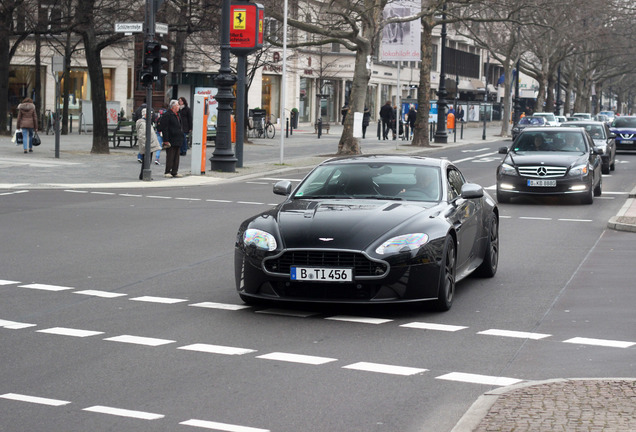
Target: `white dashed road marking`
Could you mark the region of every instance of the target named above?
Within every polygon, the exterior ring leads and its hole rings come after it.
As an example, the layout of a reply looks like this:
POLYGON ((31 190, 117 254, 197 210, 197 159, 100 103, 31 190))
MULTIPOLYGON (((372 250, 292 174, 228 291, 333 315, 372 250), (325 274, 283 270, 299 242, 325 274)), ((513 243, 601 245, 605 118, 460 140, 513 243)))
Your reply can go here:
POLYGON ((174 304, 188 301, 186 299, 168 298, 163 297, 145 296, 133 298, 129 299, 132 301, 149 302, 153 303, 174 304))
POLYGON ((0 320, 0 327, 7 329, 22 329, 30 327, 34 327, 37 325, 35 324, 31 324, 15 322, 12 321, 0 320))
POLYGON ((153 413, 140 411, 136 411, 130 410, 97 405, 92 407, 84 408, 83 411, 106 414, 110 415, 133 418, 145 420, 155 420, 160 419, 164 417, 164 415, 153 413))
POLYGON ((566 343, 578 344, 600 346, 609 347, 624 348, 628 348, 636 345, 636 342, 622 341, 612 340, 598 339, 577 337, 563 341, 566 343))
POLYGON ((103 334, 103 332, 75 329, 59 327, 55 327, 53 328, 45 329, 41 330, 37 330, 37 332, 44 333, 60 335, 78 337, 88 337, 103 334))
POLYGON ((107 338, 103 340, 109 341, 126 343, 150 346, 157 346, 164 345, 177 342, 173 340, 160 339, 156 338, 142 337, 127 335, 116 336, 118 337, 107 338))
POLYGON ((229 424, 193 419, 178 423, 182 425, 190 426, 207 429, 228 432, 270 432, 269 430, 229 424))
POLYGON ((483 375, 454 372, 436 377, 436 379, 481 384, 497 386, 506 386, 515 384, 524 380, 509 378, 483 375))
POLYGON ((12 393, 8 393, 6 394, 0 395, 0 398, 11 400, 31 403, 52 406, 61 406, 66 405, 72 403, 67 401, 45 398, 25 395, 12 393))
POLYGON ((335 316, 324 318, 330 320, 350 322, 370 324, 383 324, 394 320, 389 319, 371 318, 362 317, 348 316, 335 316))
POLYGON ((277 352, 267 354, 260 356, 258 356, 255 358, 288 362, 307 364, 316 365, 320 365, 325 364, 331 362, 337 361, 337 359, 322 357, 304 355, 285 353, 277 352))
POLYGON ((60 286, 50 285, 33 283, 33 284, 24 285, 20 285, 21 288, 25 288, 42 290, 53 291, 57 291, 70 290, 75 288, 60 286))
POLYGON ((409 324, 400 325, 400 327, 419 329, 430 330, 453 332, 469 328, 465 326, 447 325, 431 323, 419 322, 407 323, 409 324))
POLYGON ((495 336, 499 336, 517 338, 530 339, 537 340, 552 336, 548 334, 543 334, 526 332, 514 331, 494 329, 490 329, 485 331, 479 332, 476 334, 495 336))
POLYGON ((127 294, 119 293, 115 293, 106 291, 92 290, 83 290, 81 291, 75 291, 74 294, 80 294, 84 295, 100 297, 101 298, 114 298, 123 296, 127 296, 127 294))
POLYGON ((349 369, 381 373, 397 375, 409 376, 425 372, 428 370, 426 369, 397 366, 382 364, 363 362, 359 362, 350 365, 344 366, 343 369, 349 369))
POLYGON ((231 355, 242 355, 254 352, 256 352, 256 350, 242 348, 232 347, 198 343, 177 348, 177 349, 210 353, 216 354, 231 355))
POLYGON ((21 282, 17 281, 1 280, 0 281, 0 285, 7 285, 18 284, 21 282))
POLYGON ((249 308, 251 307, 244 305, 226 304, 211 302, 203 302, 201 303, 191 304, 188 306, 197 307, 214 309, 229 310, 239 310, 249 308))

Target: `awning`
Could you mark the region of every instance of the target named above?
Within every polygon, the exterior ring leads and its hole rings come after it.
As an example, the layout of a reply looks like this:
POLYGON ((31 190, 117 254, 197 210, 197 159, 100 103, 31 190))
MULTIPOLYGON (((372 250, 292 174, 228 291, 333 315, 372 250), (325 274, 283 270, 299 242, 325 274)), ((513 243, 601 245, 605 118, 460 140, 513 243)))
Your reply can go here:
POLYGON ((483 92, 485 88, 485 83, 480 80, 476 79, 472 79, 471 78, 470 83, 475 91, 479 91, 483 92))

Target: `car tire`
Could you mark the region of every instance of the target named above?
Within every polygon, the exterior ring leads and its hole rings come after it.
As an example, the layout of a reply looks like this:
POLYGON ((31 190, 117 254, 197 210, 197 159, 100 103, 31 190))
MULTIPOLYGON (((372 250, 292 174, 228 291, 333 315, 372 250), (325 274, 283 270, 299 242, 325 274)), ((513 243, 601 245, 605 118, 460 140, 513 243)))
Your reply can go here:
POLYGON ((602 178, 599 178, 599 180, 598 185, 594 188, 593 195, 597 197, 602 195, 602 178))
POLYGON ((587 190, 580 200, 581 204, 585 204, 588 205, 593 203, 594 196, 592 188, 590 187, 588 191, 587 190))
POLYGON ((435 309, 439 311, 448 311, 452 305, 455 291, 456 275, 456 252, 455 243, 452 237, 448 236, 446 240, 440 270, 440 275, 438 285, 438 298, 435 302, 435 309))
POLYGON ((475 274, 482 277, 493 277, 496 273, 498 267, 499 249, 498 220, 496 215, 492 214, 490 218, 489 227, 488 240, 484 254, 484 259, 481 265, 476 269, 475 274))
POLYGON ((509 203, 510 201, 510 196, 507 194, 503 192, 501 192, 498 188, 496 194, 498 204, 499 203, 509 203))
POLYGON ((611 162, 610 166, 610 170, 613 171, 615 170, 615 154, 614 157, 611 162))
POLYGON ((608 164, 602 164, 601 169, 602 174, 609 174, 611 169, 609 160, 607 163, 608 164))

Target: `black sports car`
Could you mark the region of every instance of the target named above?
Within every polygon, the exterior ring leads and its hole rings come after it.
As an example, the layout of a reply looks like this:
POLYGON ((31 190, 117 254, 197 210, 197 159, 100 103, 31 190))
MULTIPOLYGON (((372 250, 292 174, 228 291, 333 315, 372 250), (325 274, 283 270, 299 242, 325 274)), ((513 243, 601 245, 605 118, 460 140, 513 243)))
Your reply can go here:
POLYGON ((447 160, 418 157, 369 155, 326 160, 312 170, 293 192, 290 181, 280 181, 274 185, 274 193, 288 196, 282 203, 243 222, 238 231, 235 248, 235 281, 239 295, 247 304, 262 300, 344 303, 392 303, 432 300, 438 310, 448 310, 452 305, 456 283, 474 271, 482 276, 491 277, 496 273, 499 253, 499 213, 495 201, 478 185, 467 182, 461 172, 447 160))
POLYGON ((581 127, 538 127, 524 130, 513 143, 510 148, 502 147, 498 153, 506 155, 496 171, 497 181, 497 202, 502 203, 507 202, 513 197, 523 195, 574 195, 579 197, 582 203, 591 205, 594 196, 600 196, 602 192, 601 157, 603 150, 595 146, 591 136, 581 127))

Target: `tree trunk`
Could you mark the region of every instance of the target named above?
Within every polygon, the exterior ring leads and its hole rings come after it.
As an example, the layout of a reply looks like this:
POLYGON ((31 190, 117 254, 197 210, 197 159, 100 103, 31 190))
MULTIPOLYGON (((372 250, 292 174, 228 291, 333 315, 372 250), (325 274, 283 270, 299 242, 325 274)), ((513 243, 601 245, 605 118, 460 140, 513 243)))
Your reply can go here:
POLYGON ((508 57, 503 63, 504 71, 504 106, 502 119, 500 136, 505 137, 509 136, 509 129, 511 121, 512 111, 512 91, 511 87, 512 81, 512 59, 508 57))
POLYGON ((0 64, 0 101, 4 101, 0 105, 0 135, 8 135, 8 100, 8 90, 10 59, 10 44, 11 28, 13 17, 13 9, 8 6, 3 6, 1 10, 2 12, 0 19, 0 58, 4 59, 0 64))
POLYGON ((428 129, 429 125, 428 121, 430 108, 429 104, 430 82, 430 78, 432 54, 432 18, 429 16, 424 16, 421 20, 422 27, 421 38, 421 48, 422 58, 417 97, 418 103, 418 107, 413 134, 412 146, 430 146, 428 129))

